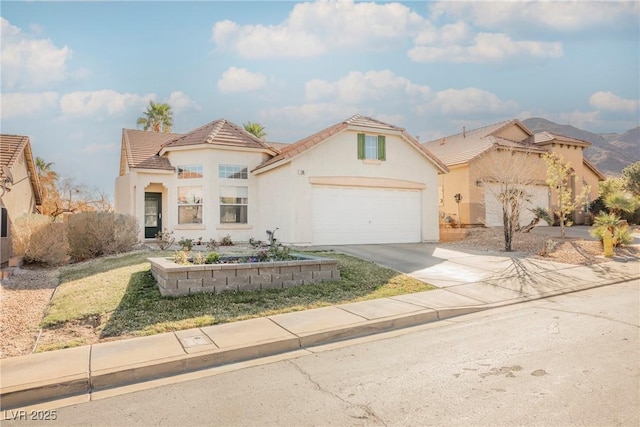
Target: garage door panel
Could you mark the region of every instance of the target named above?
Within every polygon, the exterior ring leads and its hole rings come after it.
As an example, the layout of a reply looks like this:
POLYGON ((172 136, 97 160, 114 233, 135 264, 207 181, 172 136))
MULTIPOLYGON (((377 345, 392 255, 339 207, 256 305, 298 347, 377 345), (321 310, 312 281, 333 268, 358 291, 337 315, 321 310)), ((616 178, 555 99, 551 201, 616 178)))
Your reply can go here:
POLYGON ((322 187, 315 187, 313 191, 312 228, 314 244, 355 244, 416 242, 420 241, 421 220, 420 192, 416 191, 322 187))
MULTIPOLYGON (((530 201, 525 203, 521 211, 520 220, 520 226, 528 225, 534 217, 533 213, 529 209, 540 207, 549 208, 548 191, 548 187, 539 185, 526 186, 526 192, 530 195, 530 201)), ((497 226, 503 226, 502 213, 502 209, 500 204, 494 194, 499 184, 486 184, 485 193, 485 211, 486 225, 494 227, 497 226)), ((541 221, 538 225, 548 225, 545 221, 541 221)))

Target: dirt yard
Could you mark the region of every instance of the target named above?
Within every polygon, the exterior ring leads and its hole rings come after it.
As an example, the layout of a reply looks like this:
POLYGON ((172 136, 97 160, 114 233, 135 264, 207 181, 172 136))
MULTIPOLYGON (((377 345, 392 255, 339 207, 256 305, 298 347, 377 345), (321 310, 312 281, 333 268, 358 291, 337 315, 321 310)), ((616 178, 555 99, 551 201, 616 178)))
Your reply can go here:
MULTIPOLYGON (((0 292, 0 357, 3 358, 28 354, 32 352, 40 333, 39 325, 44 316, 45 311, 58 283, 58 270, 33 267, 26 267, 19 270, 7 280, 3 281, 0 292)), ((562 239, 530 233, 525 234, 519 233, 514 237, 513 248, 517 255, 528 256, 566 263, 582 265, 588 265, 608 261, 602 255, 602 246, 600 242, 575 238, 562 239)), ((453 248, 457 247, 481 251, 499 252, 503 250, 503 237, 500 232, 492 229, 473 229, 464 240, 442 245, 453 248)), ((71 330, 67 327, 60 330, 49 330, 41 340, 49 342, 56 340, 56 333, 63 334, 65 341, 74 336, 80 337, 89 332, 86 324, 78 324, 76 330, 71 330)), ((640 258, 640 248, 636 246, 617 249, 616 256, 640 258)))

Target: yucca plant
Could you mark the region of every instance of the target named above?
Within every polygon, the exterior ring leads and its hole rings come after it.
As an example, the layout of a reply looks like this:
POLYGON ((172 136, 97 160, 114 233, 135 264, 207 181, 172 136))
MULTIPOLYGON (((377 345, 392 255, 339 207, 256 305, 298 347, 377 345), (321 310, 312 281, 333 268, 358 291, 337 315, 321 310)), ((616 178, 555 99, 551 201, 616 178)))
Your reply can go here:
POLYGON ((530 231, 532 229, 542 220, 546 221, 550 226, 553 222, 550 212, 546 208, 542 207, 537 207, 533 209, 529 209, 534 215, 534 217, 530 223, 526 226, 520 230, 525 233, 530 231))

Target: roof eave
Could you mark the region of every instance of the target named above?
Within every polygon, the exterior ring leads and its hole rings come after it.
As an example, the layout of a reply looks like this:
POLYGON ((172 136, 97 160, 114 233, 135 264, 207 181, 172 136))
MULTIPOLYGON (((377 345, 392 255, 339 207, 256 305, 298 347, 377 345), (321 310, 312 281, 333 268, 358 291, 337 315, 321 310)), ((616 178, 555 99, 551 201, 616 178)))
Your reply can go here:
POLYGON ((278 161, 265 166, 260 165, 253 169, 253 170, 250 171, 256 175, 272 170, 290 163, 296 156, 289 158, 284 158, 278 161))
POLYGON ((145 173, 152 173, 173 174, 175 171, 175 167, 167 168, 151 168, 137 167, 134 167, 130 168, 131 173, 132 172, 145 173))
POLYGON ((42 205, 42 193, 38 175, 33 156, 28 138, 24 149, 25 151, 25 156, 29 173, 30 182, 33 190, 35 199, 36 201, 36 205, 42 205))
POLYGON ((606 178, 602 172, 600 172, 596 166, 585 158, 583 158, 583 164, 593 172, 598 177, 599 181, 604 181, 607 179, 606 178))

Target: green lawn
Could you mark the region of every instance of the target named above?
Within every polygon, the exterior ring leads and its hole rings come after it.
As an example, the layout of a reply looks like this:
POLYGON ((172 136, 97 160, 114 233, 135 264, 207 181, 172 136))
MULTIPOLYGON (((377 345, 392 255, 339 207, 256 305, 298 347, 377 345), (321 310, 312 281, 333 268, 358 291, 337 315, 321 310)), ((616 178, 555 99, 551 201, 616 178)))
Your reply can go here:
MULTIPOLYGON (((82 324, 87 318, 97 328, 101 338, 137 335, 146 335, 191 328, 331 305, 429 290, 433 287, 410 277, 367 261, 341 254, 315 251, 313 255, 338 259, 342 278, 340 281, 275 290, 236 292, 226 292, 219 294, 199 294, 173 298, 161 296, 151 275, 146 257, 169 256, 170 252, 146 251, 105 258, 63 268, 60 273, 60 284, 42 323, 44 329, 54 329, 67 324, 82 324)), ((72 342, 60 342, 58 348, 73 346, 72 342)))

